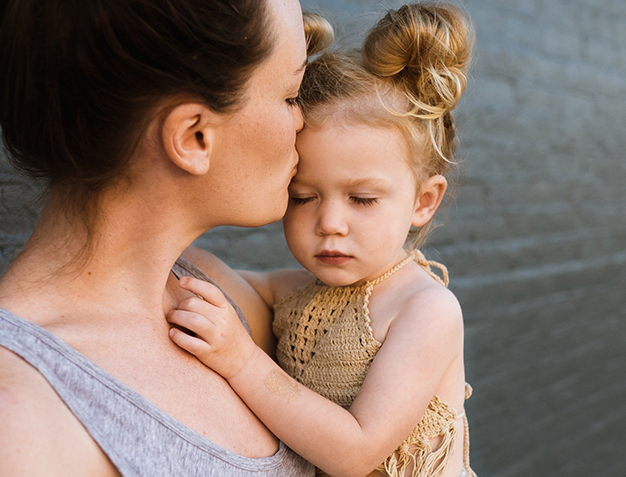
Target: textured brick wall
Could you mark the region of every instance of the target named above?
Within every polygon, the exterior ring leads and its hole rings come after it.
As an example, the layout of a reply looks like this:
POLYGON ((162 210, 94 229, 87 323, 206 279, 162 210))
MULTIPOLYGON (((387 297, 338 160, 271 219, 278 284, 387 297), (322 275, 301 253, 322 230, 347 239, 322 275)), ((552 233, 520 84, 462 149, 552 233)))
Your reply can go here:
POLYGON ((22 246, 31 231, 40 208, 38 199, 41 188, 17 174, 7 161, 4 151, 0 146, 0 275, 4 271, 12 259, 22 246))
MULTIPOLYGON (((428 253, 450 266, 452 285, 465 310, 467 373, 476 393, 466 404, 472 425, 472 464, 482 477, 570 476, 626 476, 626 457, 622 448, 626 440, 626 203, 626 135, 622 134, 626 121, 626 3, 621 0, 466 0, 465 5, 477 27, 476 57, 469 91, 457 114, 462 140, 462 182, 448 211, 446 224, 431 236, 428 253)), ((197 241, 235 266, 259 269, 292 264, 282 238, 279 224, 253 230, 225 228, 212 231, 197 241)), ((31 228, 36 206, 22 207, 32 188, 15 179, 5 164, 0 171, 4 194, 0 216, 0 259, 4 265, 31 228)), ((341 33, 353 42, 382 9, 401 4, 397 1, 303 0, 303 7, 329 13, 341 33)))

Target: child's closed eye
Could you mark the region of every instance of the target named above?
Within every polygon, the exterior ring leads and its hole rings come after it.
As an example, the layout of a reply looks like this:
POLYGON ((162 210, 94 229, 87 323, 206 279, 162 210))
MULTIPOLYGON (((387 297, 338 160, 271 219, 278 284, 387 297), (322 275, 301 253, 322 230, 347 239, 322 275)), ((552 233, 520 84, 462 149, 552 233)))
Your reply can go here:
POLYGON ((379 202, 379 198, 361 197, 355 196, 351 196, 350 199, 352 202, 358 205, 362 205, 371 206, 379 202))
POLYGON ((290 201, 292 205, 302 205, 307 203, 314 199, 312 198, 314 197, 290 197, 290 201))

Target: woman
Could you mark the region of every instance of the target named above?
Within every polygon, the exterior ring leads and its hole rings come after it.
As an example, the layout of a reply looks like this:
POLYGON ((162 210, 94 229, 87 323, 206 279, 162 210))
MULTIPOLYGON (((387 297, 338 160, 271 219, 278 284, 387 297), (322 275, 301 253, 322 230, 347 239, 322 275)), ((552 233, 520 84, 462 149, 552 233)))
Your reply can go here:
POLYGON ((29 242, 0 281, 0 475, 93 476, 124 475, 312 475, 313 468, 277 441, 224 381, 169 341, 164 315, 186 296, 175 276, 207 274, 229 294, 249 319, 256 341, 270 343, 270 331, 254 324, 268 322, 264 305, 250 287, 218 259, 200 251, 187 252, 191 263, 176 259, 202 232, 219 225, 257 226, 280 219, 287 205, 287 186, 296 168, 295 133, 303 126, 296 99, 306 59, 301 11, 297 0, 132 0, 75 2, 68 0, 15 0, 5 9, 0 39, 0 122, 6 147, 18 168, 49 181, 44 209, 29 242))

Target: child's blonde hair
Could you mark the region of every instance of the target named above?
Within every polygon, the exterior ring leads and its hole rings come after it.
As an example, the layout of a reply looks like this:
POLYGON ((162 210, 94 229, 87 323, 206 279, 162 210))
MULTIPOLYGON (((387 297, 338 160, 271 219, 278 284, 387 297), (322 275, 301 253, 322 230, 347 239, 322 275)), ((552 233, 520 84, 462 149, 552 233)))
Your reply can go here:
MULTIPOLYGON (((405 137, 410 154, 410 164, 419 185, 426 178, 436 174, 444 175, 453 159, 456 144, 454 123, 451 113, 465 89, 473 42, 473 28, 467 15, 459 8, 449 3, 415 3, 389 11, 368 34, 361 50, 344 53, 327 51, 308 64, 300 93, 300 101, 306 124, 315 128, 330 119, 398 129, 405 137)), ((316 37, 309 37, 309 52, 319 51, 320 45, 332 41, 332 28, 320 28, 319 19, 315 19, 316 37)), ((422 227, 415 241, 420 243, 427 234, 429 227, 422 227)), ((310 24, 310 19, 305 18, 305 24, 310 24)))

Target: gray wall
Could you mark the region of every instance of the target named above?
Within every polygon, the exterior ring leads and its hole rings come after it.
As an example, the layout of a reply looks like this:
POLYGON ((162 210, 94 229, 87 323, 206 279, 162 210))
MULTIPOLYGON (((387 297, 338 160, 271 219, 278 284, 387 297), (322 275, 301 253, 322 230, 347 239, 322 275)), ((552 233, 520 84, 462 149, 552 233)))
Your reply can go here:
MULTIPOLYGON (((431 236, 427 254, 448 264, 452 277, 451 286, 465 309, 467 377, 476 391, 467 404, 471 425, 473 466, 481 477, 626 476, 626 356, 626 301, 623 296, 626 283, 626 160, 626 135, 622 134, 626 119, 626 3, 622 0, 465 0, 477 30, 476 57, 468 93, 456 116, 461 132, 462 181, 447 213, 446 224, 431 236)), ((254 230, 225 228, 212 231, 197 241, 237 267, 260 269, 292 264, 282 238, 280 224, 254 230)), ((0 179, 4 193, 0 215, 0 260, 4 267, 32 226, 36 208, 29 201, 33 187, 15 178, 8 167, 2 164, 0 179)), ((326 12, 349 42, 355 42, 364 26, 372 23, 380 10, 401 4, 397 1, 302 0, 305 9, 326 12)))

